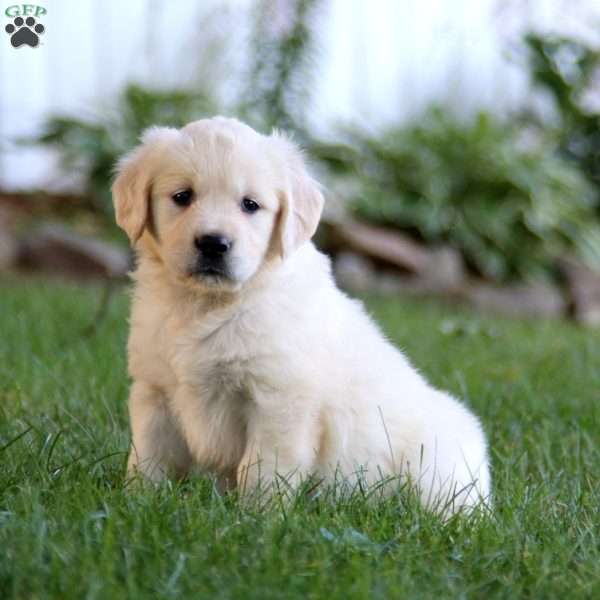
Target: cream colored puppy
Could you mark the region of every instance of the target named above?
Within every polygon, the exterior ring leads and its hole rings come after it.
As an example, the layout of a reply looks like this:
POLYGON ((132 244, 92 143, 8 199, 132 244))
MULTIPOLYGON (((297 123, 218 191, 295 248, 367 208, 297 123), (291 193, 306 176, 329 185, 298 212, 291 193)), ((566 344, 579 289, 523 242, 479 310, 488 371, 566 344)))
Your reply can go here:
POLYGON ((129 342, 129 371, 133 380, 129 402, 133 441, 128 468, 157 481, 169 473, 184 474, 193 463, 216 474, 223 482, 246 490, 270 485, 280 475, 293 485, 307 475, 373 483, 389 475, 413 480, 426 507, 449 502, 451 511, 489 497, 490 481, 485 438, 478 420, 462 403, 429 385, 369 319, 361 303, 344 295, 333 283, 329 260, 309 242, 317 227, 324 201, 318 185, 308 174, 299 150, 280 134, 262 135, 237 120, 219 117, 193 122, 180 130, 159 127, 147 130, 139 147, 120 161, 113 191, 117 222, 128 234, 138 253, 129 342))

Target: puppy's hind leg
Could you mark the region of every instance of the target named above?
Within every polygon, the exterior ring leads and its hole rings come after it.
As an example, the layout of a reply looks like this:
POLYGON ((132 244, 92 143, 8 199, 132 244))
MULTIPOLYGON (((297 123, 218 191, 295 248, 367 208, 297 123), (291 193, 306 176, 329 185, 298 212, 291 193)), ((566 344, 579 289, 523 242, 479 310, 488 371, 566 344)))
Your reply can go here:
POLYGON ((129 402, 129 408, 132 436, 132 443, 128 463, 128 473, 130 477, 140 473, 153 482, 157 482, 172 474, 179 476, 185 475, 191 463, 191 455, 167 404, 167 399, 160 389, 140 381, 133 383, 130 393, 129 402))

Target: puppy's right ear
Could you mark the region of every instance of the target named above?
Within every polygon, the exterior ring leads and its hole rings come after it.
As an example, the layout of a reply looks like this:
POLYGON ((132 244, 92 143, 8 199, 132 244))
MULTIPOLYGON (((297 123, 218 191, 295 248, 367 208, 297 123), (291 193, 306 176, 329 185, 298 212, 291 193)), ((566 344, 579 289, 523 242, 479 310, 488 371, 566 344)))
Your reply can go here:
POLYGON ((141 139, 142 144, 119 160, 116 171, 117 175, 112 187, 112 193, 116 219, 117 223, 127 234, 133 246, 138 241, 142 234, 147 223, 151 190, 157 162, 157 156, 167 143, 175 138, 179 133, 176 129, 161 127, 153 127, 144 132, 141 139))

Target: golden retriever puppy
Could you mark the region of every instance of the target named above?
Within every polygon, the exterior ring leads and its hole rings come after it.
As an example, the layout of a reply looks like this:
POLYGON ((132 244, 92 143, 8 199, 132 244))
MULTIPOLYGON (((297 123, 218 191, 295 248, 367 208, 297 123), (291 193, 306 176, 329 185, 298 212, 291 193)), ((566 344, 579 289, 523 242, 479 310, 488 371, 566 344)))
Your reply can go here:
POLYGON ((324 201, 318 184, 310 177, 298 148, 281 134, 262 135, 237 120, 219 117, 191 123, 180 130, 160 127, 147 130, 140 146, 120 161, 113 191, 117 222, 128 234, 138 254, 129 343, 129 371, 133 380, 129 401, 132 436, 129 470, 155 481, 170 473, 185 474, 192 464, 216 474, 222 482, 245 490, 270 487, 281 476, 293 487, 306 476, 373 483, 392 475, 414 482, 426 507, 449 503, 451 511, 489 497, 490 481, 485 437, 478 419, 458 400, 430 386, 399 351, 387 341, 359 302, 345 296, 333 283, 329 260, 309 242, 317 227, 324 201))

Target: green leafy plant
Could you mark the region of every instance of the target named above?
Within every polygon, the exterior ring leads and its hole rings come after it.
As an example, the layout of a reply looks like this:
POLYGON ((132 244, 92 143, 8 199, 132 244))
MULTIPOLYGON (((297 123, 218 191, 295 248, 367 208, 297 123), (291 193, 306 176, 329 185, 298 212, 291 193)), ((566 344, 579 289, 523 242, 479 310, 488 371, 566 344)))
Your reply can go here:
MULTIPOLYGON (((358 175, 358 191, 351 205, 353 212, 361 218, 377 224, 401 228, 430 243, 449 243, 461 250, 470 267, 483 276, 496 280, 508 280, 548 274, 552 271, 555 258, 565 251, 578 253, 588 260, 598 260, 600 256, 600 229, 595 218, 596 196, 592 187, 574 166, 557 156, 554 147, 539 138, 528 139, 527 132, 482 113, 469 122, 459 122, 440 108, 428 110, 414 125, 390 128, 377 138, 355 133, 350 134, 344 160, 347 170, 358 175)), ((333 152, 335 169, 340 170, 340 153, 333 152)))
POLYGON ((110 199, 110 181, 117 159, 136 144, 142 131, 152 125, 181 126, 190 121, 214 113, 215 109, 213 100, 205 93, 186 90, 154 90, 133 84, 126 87, 113 109, 93 122, 65 116, 49 117, 40 136, 28 142, 58 149, 62 167, 66 170, 79 172, 84 182, 84 191, 92 207, 112 220, 112 211, 110 199))
POLYGON ((250 51, 250 65, 248 71, 247 85, 239 104, 239 110, 243 117, 265 130, 275 127, 294 131, 302 137, 306 137, 304 125, 304 109, 307 103, 310 76, 312 72, 311 59, 314 49, 314 30, 313 20, 322 0, 293 0, 284 4, 262 0, 255 9, 250 51))
MULTIPOLYGON (((589 104, 589 97, 597 87, 600 70, 600 51, 581 41, 570 38, 551 35, 547 36, 532 33, 526 37, 526 43, 529 49, 529 66, 534 84, 549 93, 553 100, 557 110, 559 119, 554 129, 564 155, 576 163, 595 186, 600 195, 600 109, 589 104)), ((539 124, 547 128, 553 124, 539 124)))

